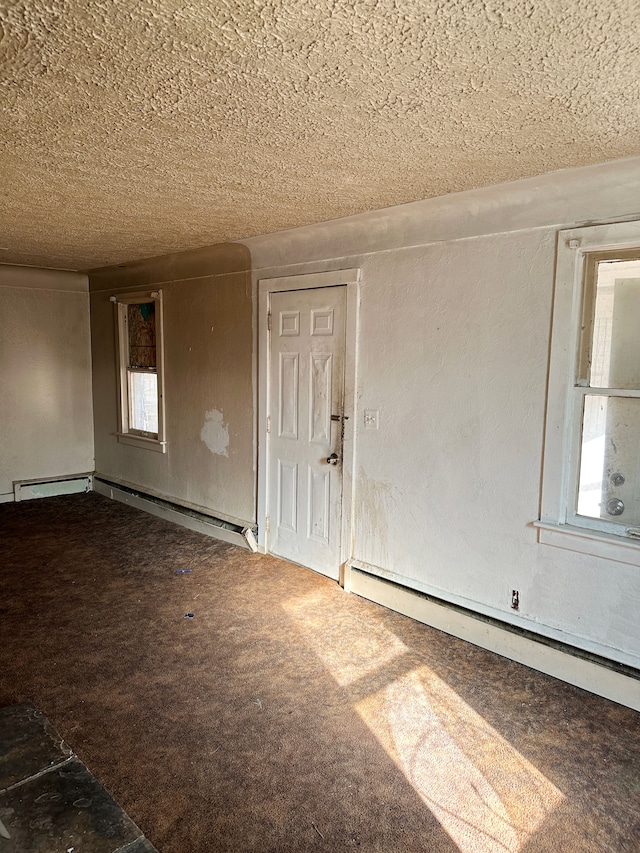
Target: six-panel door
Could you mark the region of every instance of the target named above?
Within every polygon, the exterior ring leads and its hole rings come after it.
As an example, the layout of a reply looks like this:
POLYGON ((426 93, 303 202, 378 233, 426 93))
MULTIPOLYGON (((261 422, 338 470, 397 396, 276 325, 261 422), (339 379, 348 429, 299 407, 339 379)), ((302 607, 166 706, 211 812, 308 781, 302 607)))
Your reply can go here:
POLYGON ((274 293, 271 298, 270 388, 269 401, 269 485, 268 489, 269 551, 338 579, 340 555, 342 455, 342 431, 345 336, 345 286, 274 293), (327 461, 331 454, 336 454, 335 465, 327 461))

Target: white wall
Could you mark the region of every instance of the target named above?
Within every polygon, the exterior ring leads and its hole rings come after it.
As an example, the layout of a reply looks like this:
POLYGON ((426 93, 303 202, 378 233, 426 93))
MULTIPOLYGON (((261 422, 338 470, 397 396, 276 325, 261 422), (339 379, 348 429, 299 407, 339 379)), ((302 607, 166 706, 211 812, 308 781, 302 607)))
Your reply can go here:
POLYGON ((92 471, 94 466, 89 331, 88 278, 82 274, 4 265, 0 266, 0 497, 13 496, 13 480, 44 478, 92 471))
POLYGON ((416 203, 245 241, 252 254, 253 279, 354 267, 362 268, 359 326, 353 558, 388 572, 407 585, 635 666, 640 666, 640 568, 539 544, 532 522, 538 518, 557 230, 578 224, 640 217, 640 159, 630 159, 416 203), (380 410, 379 431, 363 430, 363 409, 380 410), (511 589, 520 590, 520 614, 510 609, 511 589))

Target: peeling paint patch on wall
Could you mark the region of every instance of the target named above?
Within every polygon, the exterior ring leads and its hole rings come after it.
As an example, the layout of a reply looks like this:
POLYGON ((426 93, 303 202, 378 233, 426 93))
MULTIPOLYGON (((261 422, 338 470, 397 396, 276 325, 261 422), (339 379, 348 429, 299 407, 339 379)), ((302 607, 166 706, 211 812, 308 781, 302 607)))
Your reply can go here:
POLYGON ((229 434, 227 425, 224 421, 222 412, 214 409, 205 413, 205 421, 200 432, 200 438, 214 455, 228 456, 229 434))

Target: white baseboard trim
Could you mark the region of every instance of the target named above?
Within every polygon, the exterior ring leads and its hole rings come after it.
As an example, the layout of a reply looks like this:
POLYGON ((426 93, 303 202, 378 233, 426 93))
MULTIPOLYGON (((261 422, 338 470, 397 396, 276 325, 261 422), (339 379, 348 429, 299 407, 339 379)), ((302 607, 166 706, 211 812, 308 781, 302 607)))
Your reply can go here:
POLYGON ((202 517, 195 517, 178 505, 171 505, 169 501, 159 502, 150 498, 146 498, 140 494, 134 494, 121 488, 114 484, 104 482, 96 477, 93 484, 93 490, 97 493, 177 524, 200 533, 231 543, 247 550, 254 550, 252 543, 255 539, 250 528, 246 528, 241 532, 221 526, 225 523, 213 518, 209 521, 202 517))
POLYGON ((390 582, 352 566, 349 570, 349 591, 444 632, 578 687, 640 712, 640 679, 589 659, 568 652, 520 633, 473 616, 432 600, 423 594, 390 582))

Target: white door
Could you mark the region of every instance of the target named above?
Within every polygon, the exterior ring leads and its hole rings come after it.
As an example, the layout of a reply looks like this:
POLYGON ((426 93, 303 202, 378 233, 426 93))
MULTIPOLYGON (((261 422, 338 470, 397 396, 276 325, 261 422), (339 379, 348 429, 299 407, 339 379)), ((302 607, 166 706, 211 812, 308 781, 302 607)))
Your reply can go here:
POLYGON ((271 323, 268 439, 269 443, 268 526, 268 550, 273 553, 337 579, 339 575, 341 515, 345 331, 346 286, 273 293, 271 297, 271 323))

